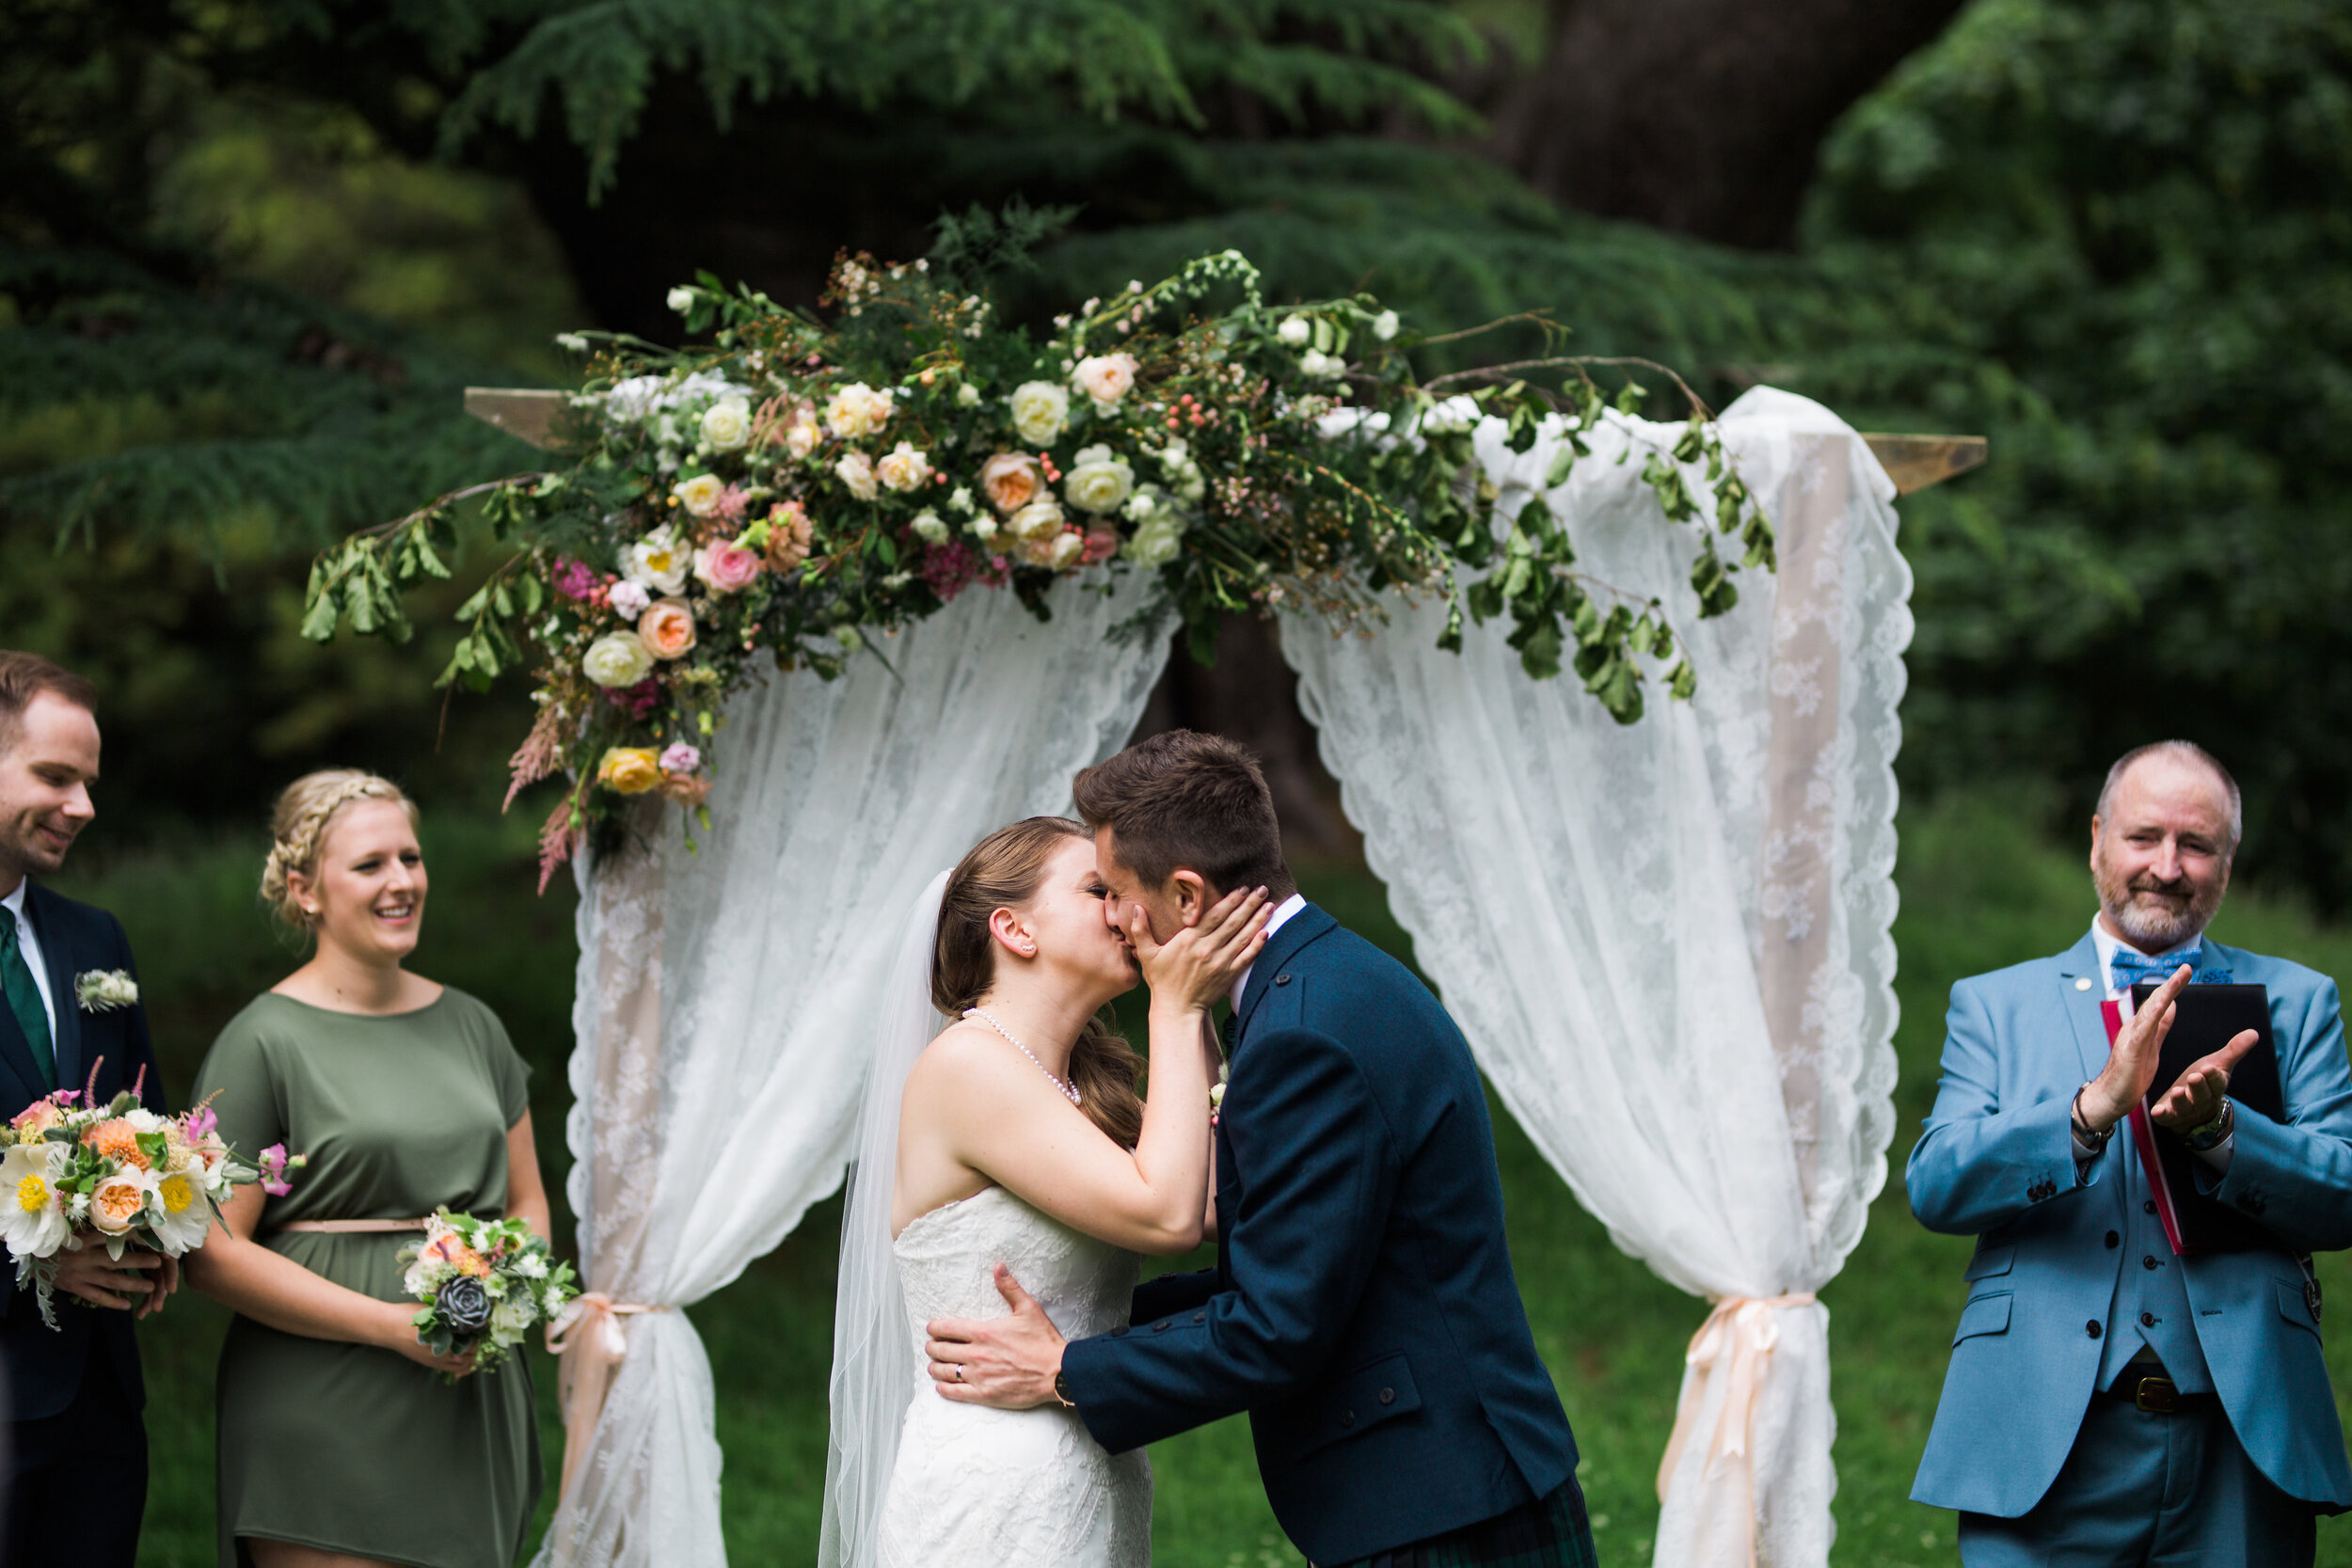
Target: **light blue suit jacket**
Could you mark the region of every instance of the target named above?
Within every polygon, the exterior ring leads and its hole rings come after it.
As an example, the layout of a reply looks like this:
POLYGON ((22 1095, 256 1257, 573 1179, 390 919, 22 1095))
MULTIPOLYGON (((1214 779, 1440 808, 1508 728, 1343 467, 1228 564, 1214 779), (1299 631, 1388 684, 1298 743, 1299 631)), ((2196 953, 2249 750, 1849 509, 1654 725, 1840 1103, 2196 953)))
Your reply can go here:
MULTIPOLYGON (((1911 1497, 1934 1506, 2015 1518, 2038 1503, 2065 1462, 2094 1390, 2126 1254, 2105 1238, 2124 1227, 2128 1198, 2115 1143, 2078 1176, 2069 1118, 2074 1091, 2103 1068, 2109 1051, 2100 1006, 2105 980, 2089 934, 2069 952, 1963 981, 1952 990, 1938 1098, 1906 1169, 1913 1212, 1931 1230, 1979 1237, 1942 1399, 1911 1497)), ((2352 1476, 2301 1268, 2284 1250, 2190 1255, 2179 1259, 2200 1344, 2225 1410, 2250 1460, 2280 1490, 2333 1513, 2352 1506, 2352 1476)), ((2283 1124, 2240 1107, 2227 1176, 2200 1175, 2207 1194, 2258 1218, 2289 1245, 2308 1252, 2352 1247, 2352 1084, 2335 983, 2302 966, 2207 942, 2201 966, 2230 970, 2234 982, 2267 986, 2286 1113, 2283 1124)))

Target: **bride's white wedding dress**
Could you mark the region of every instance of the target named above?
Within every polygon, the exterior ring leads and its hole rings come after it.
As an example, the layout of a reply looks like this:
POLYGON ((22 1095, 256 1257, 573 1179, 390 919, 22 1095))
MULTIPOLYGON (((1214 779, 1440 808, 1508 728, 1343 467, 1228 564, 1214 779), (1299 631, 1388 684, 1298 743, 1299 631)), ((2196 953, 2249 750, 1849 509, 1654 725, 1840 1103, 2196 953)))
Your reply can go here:
MULTIPOLYGON (((1111 1456, 1091 1437, 1074 1412, 1056 1404, 1016 1413, 947 1401, 924 1377, 906 1411, 879 1529, 880 1562, 893 1568, 1149 1568, 1152 1487, 1148 1460, 1141 1450, 1111 1456)), ((983 1319, 1007 1315, 992 1269, 1001 1260, 1067 1338, 1089 1337, 1126 1324, 1140 1264, 1136 1255, 1073 1230, 995 1186, 917 1217, 901 1232, 893 1248, 902 1281, 909 1328, 919 1353, 929 1321, 946 1317, 983 1319)))

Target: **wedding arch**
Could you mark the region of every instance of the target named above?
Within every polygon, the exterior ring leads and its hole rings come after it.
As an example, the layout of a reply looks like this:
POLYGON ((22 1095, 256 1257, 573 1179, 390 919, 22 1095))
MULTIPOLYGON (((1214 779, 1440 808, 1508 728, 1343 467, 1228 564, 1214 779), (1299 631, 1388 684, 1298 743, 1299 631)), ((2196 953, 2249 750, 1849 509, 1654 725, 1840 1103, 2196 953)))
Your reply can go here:
MULTIPOLYGON (((1501 587, 1458 594, 1450 569, 1367 623, 1334 630, 1328 606, 1274 604, 1303 707, 1397 916, 1511 1114, 1621 1247, 1713 1307, 1696 1326, 1673 1433, 1661 1434, 1659 1564, 1826 1564, 1834 1527, 1826 1309, 1815 1299, 1859 1240, 1892 1134, 1894 778, 1911 576, 1895 546, 1895 495, 1981 460, 1980 440, 1862 436, 1814 402, 1757 387, 1711 420, 1658 424, 1618 408, 1422 402, 1419 438, 1444 431, 1485 483, 1476 528, 1515 542, 1487 576, 1546 550, 1545 573, 1596 585, 1677 583, 1615 626, 1616 647, 1676 653, 1697 676, 1637 721, 1595 697, 1610 675, 1599 611, 1563 614, 1587 679, 1530 680, 1534 613, 1501 587), (1677 463, 1735 476, 1778 563, 1727 603, 1677 541, 1677 463)), ((606 746, 586 771, 636 801, 580 860, 569 1193, 589 1295, 564 1345, 567 1434, 561 1497, 541 1564, 723 1564, 710 1368, 684 1312, 778 1243, 844 1178, 883 971, 906 911, 926 882, 1002 821, 1068 807, 1071 777, 1132 733, 1185 609, 1141 574, 1088 565, 1077 546, 1021 592, 965 592, 832 657, 740 633, 759 677, 714 698, 702 733, 725 736, 723 768, 647 747, 606 746), (657 789, 692 810, 656 814, 657 789)), ((531 440, 553 441, 576 397, 480 391, 469 406, 531 440)), ((367 560, 348 553, 313 578, 314 599, 370 593, 367 560)), ((596 722, 628 722, 629 681, 587 689, 596 722)), ((517 757, 517 782, 564 761, 549 738, 517 757)), ((495 666, 499 646, 485 588, 475 635, 495 666)), ((1311 408, 1326 433, 1384 414, 1311 408)))

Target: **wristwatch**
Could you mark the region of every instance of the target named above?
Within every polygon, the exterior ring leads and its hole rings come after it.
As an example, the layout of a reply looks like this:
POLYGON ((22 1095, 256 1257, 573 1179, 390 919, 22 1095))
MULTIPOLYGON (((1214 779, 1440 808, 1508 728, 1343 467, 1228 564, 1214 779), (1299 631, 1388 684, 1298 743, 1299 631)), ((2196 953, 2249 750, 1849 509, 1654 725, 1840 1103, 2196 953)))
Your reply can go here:
POLYGON ((1070 1395, 1066 1382, 1066 1373, 1057 1370, 1053 1380, 1052 1388, 1053 1394, 1064 1408, 1075 1409, 1075 1402, 1070 1395))
POLYGON ((2193 1151, 2201 1152, 2213 1149, 2228 1139, 2233 1131, 2233 1102, 2224 1098, 2219 1111, 2213 1119, 2200 1126, 2186 1130, 2180 1135, 2185 1146, 2193 1151))

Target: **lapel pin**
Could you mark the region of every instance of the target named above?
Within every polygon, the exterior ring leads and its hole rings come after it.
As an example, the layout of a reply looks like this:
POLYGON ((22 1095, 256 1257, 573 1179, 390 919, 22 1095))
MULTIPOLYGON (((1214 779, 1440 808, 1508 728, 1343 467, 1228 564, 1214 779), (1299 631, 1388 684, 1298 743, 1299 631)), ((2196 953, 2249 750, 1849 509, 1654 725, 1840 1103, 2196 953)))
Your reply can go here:
POLYGON ((2087 975, 2075 979, 2074 988, 2079 991, 2089 991, 2091 988, 2093 982, 2087 975))

